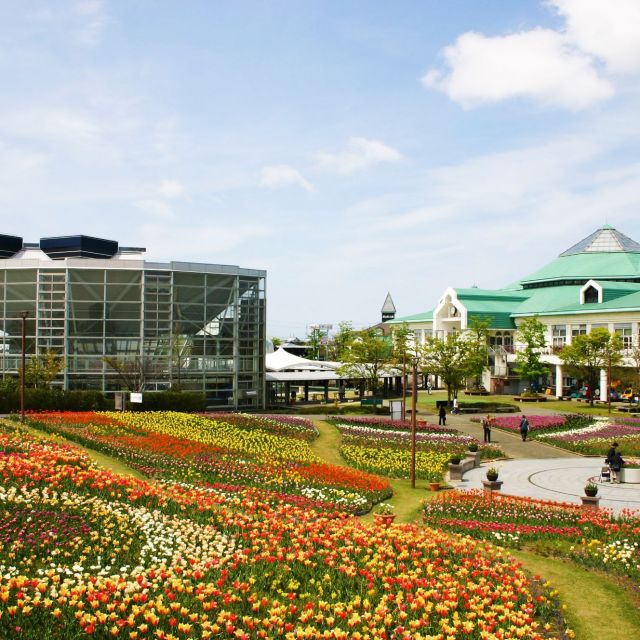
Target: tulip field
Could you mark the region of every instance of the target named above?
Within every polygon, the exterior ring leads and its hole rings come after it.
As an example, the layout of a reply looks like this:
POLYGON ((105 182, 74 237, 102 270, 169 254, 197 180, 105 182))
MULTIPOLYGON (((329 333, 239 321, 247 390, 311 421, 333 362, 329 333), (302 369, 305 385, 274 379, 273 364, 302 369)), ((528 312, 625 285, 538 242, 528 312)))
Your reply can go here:
POLYGON ((41 430, 62 435, 66 438, 120 459, 129 466, 152 478, 205 485, 218 491, 234 492, 250 487, 268 490, 272 502, 306 503, 325 510, 340 509, 356 513, 369 510, 373 504, 390 496, 391 491, 388 480, 374 475, 322 462, 311 450, 309 442, 318 435, 313 423, 305 419, 277 416, 249 416, 241 414, 225 414, 214 417, 171 412, 109 413, 86 412, 82 413, 52 412, 30 416, 30 423, 41 430))
MULTIPOLYGON (((342 435, 341 455, 352 467, 391 477, 406 477, 410 466, 411 448, 411 423, 372 418, 365 418, 345 416, 328 420, 338 428, 342 435)), ((422 422, 416 425, 416 476, 429 482, 441 482, 447 469, 447 464, 452 455, 464 455, 471 443, 477 444, 483 458, 495 458, 504 456, 503 452, 494 446, 482 444, 472 437, 461 433, 452 428, 442 427, 422 422)))
POLYGON ((385 493, 385 481, 359 472, 339 478, 315 459, 308 445, 308 425, 294 424, 286 435, 286 420, 270 435, 253 420, 142 413, 138 414, 51 414, 37 417, 38 427, 90 444, 149 471, 149 480, 114 474, 95 465, 80 449, 27 433, 5 421, 0 438, 0 637, 57 640, 124 638, 131 640, 179 640, 185 638, 269 638, 462 640, 573 637, 563 624, 554 590, 525 574, 516 561, 498 547, 455 533, 409 524, 378 527, 351 515, 353 504, 291 489, 297 486, 337 487, 366 495, 385 493), (280 476, 277 482, 263 482, 269 471, 280 476))
POLYGON ((424 504, 423 517, 425 524, 452 532, 464 533, 480 539, 485 539, 507 547, 541 548, 547 553, 568 557, 577 562, 596 569, 630 577, 640 587, 640 512, 632 512, 614 516, 606 510, 583 510, 580 505, 560 503, 496 494, 486 495, 480 491, 443 493, 438 499, 424 504))

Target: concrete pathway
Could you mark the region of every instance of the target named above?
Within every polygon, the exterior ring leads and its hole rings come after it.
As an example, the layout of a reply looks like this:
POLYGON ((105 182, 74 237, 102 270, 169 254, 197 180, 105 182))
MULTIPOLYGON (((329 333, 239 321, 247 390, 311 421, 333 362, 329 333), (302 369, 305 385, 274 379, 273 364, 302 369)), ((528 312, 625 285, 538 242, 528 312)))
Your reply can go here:
POLYGON ((580 504, 586 483, 591 481, 598 485, 601 507, 610 508, 617 514, 625 509, 640 510, 640 484, 614 484, 607 482, 597 482, 603 458, 574 457, 509 460, 483 465, 466 473, 463 480, 449 483, 457 489, 481 489, 489 465, 499 469, 499 480, 503 481, 502 492, 511 495, 580 504))

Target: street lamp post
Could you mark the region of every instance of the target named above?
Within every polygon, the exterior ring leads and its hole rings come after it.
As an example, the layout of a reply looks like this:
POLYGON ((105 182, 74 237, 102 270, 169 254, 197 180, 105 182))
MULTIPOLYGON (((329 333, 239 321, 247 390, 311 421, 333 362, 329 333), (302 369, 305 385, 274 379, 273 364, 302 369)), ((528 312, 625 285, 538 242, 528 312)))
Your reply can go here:
POLYGON ((401 416, 401 420, 404 422, 406 419, 406 363, 405 358, 407 357, 403 353, 402 362, 402 393, 401 416))
POLYGON ((20 313, 22 321, 22 331, 21 354, 21 386, 20 391, 21 413, 21 422, 24 422, 25 414, 25 385, 26 363, 26 321, 29 311, 24 311, 20 313))
POLYGON ((418 358, 413 356, 412 361, 412 400, 411 423, 411 485, 414 489, 416 485, 416 419, 417 397, 417 370, 418 358))

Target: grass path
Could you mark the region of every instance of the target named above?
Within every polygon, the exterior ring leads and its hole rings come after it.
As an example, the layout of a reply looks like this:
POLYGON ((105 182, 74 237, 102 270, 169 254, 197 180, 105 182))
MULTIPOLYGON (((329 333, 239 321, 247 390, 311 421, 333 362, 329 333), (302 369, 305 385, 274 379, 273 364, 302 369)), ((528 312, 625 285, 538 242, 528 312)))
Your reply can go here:
POLYGON ((509 553, 522 562, 525 569, 550 581, 554 588, 558 589, 562 602, 566 605, 565 616, 569 625, 576 632, 576 640, 601 640, 603 636, 612 635, 621 638, 640 638, 640 610, 631 593, 609 577, 589 571, 569 562, 557 558, 545 557, 526 551, 509 551, 509 553), (607 629, 616 630, 613 634, 606 632, 607 629))

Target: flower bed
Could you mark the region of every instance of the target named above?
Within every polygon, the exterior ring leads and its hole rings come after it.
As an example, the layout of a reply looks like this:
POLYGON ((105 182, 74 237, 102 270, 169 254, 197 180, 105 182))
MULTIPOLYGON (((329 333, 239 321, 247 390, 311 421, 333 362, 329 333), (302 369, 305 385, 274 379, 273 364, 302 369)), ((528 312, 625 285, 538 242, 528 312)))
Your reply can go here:
MULTIPOLYGON (((345 420, 337 418, 332 421, 342 434, 341 455, 351 465, 360 469, 393 477, 408 477, 411 460, 411 434, 406 425, 410 423, 375 420, 345 420)), ((464 456, 468 451, 469 445, 473 443, 477 444, 483 458, 495 458, 504 456, 502 451, 490 445, 482 445, 474 438, 451 428, 446 429, 428 424, 416 433, 416 477, 432 482, 442 482, 448 460, 453 455, 464 456)))
POLYGON ((479 538, 491 540, 505 546, 518 547, 525 545, 552 547, 555 554, 566 555, 585 565, 631 576, 640 585, 640 512, 628 512, 616 517, 606 510, 583 510, 580 505, 560 503, 501 495, 486 496, 481 491, 443 493, 439 499, 424 503, 423 509, 424 521, 427 525, 440 527, 448 531, 467 533, 479 538), (631 552, 615 557, 610 550, 622 546, 631 552))
MULTIPOLYGON (((591 425, 594 419, 588 416, 576 415, 550 415, 552 416, 530 415, 526 414, 530 427, 529 437, 537 437, 543 433, 578 429, 591 425)), ((497 428, 519 433, 521 416, 500 416, 493 419, 493 425, 497 428)))
MULTIPOLYGON (((203 483, 209 486, 259 487, 270 490, 280 498, 297 504, 301 496, 324 502, 325 508, 338 507, 355 512, 367 511, 375 503, 391 495, 388 481, 380 477, 321 462, 312 452, 308 443, 308 432, 294 437, 275 434, 269 430, 280 418, 260 416, 253 425, 250 416, 240 415, 235 425, 207 417, 168 412, 77 414, 64 412, 29 416, 33 426, 49 432, 62 434, 67 438, 120 459, 150 477, 182 482, 203 483)), ((291 423, 286 421, 275 430, 288 430, 291 423)), ((299 431, 296 423, 294 433, 299 431)))
POLYGON ((308 506, 270 505, 262 500, 263 491, 254 488, 235 494, 190 485, 140 481, 102 471, 79 451, 22 435, 16 437, 0 434, 0 498, 3 526, 0 541, 0 637, 56 640, 119 637, 135 640, 190 638, 395 638, 399 639, 493 637, 541 640, 548 636, 544 624, 558 619, 552 593, 529 579, 516 562, 491 546, 463 537, 404 524, 377 529, 338 512, 329 516, 308 506))

